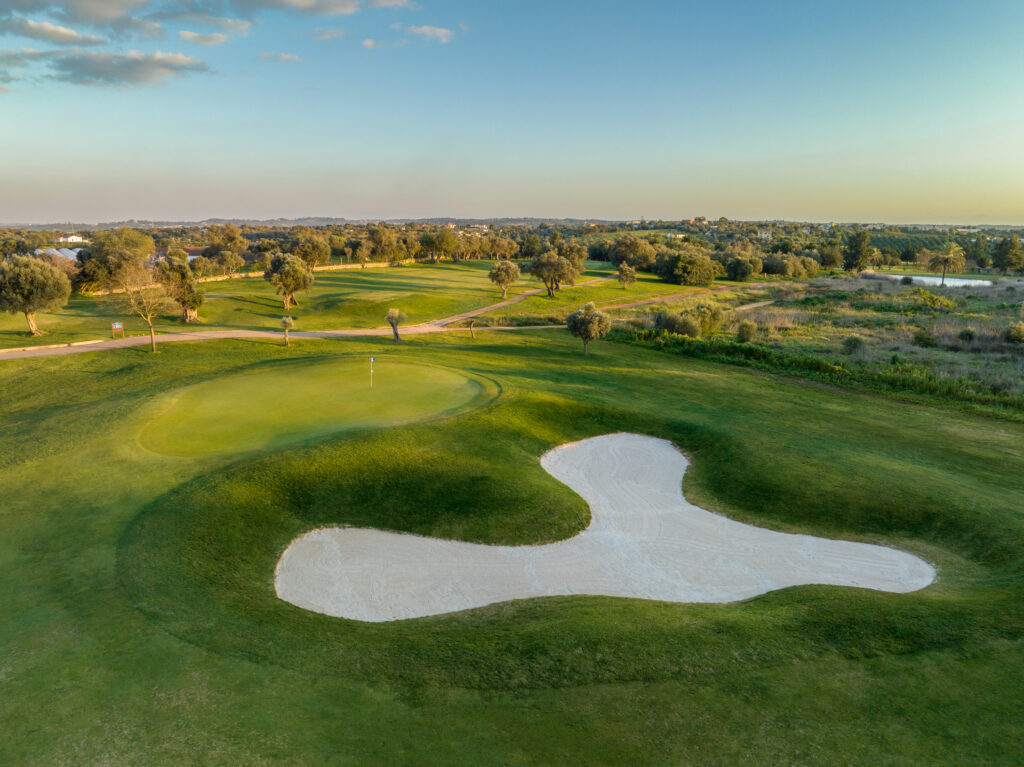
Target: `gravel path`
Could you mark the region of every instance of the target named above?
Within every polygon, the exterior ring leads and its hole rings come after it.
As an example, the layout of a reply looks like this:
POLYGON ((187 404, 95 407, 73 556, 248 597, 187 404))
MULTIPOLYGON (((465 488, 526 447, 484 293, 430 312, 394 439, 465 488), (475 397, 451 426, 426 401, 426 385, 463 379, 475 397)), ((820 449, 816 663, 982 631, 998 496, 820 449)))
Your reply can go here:
POLYGON ((921 559, 893 548, 775 532, 734 521, 689 504, 682 495, 681 482, 689 461, 668 441, 635 434, 611 434, 561 446, 543 456, 540 463, 550 474, 577 492, 590 504, 592 519, 590 527, 570 540, 538 546, 491 546, 359 528, 334 528, 315 530, 293 541, 279 560, 274 578, 278 597, 307 610, 360 621, 377 622, 437 615, 512 600, 555 595, 589 594, 681 602, 732 602, 798 584, 828 584, 906 593, 923 588, 935 580, 935 570, 921 559))

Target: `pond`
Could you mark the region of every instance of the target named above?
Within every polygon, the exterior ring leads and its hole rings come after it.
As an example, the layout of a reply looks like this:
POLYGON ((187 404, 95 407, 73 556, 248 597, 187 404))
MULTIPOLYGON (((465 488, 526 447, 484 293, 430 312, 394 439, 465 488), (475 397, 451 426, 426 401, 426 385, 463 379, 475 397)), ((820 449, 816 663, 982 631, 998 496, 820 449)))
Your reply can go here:
MULTIPOLYGON (((943 283, 941 276, 921 275, 881 274, 872 272, 861 275, 867 279, 876 279, 897 282, 908 276, 913 280, 913 284, 918 285, 939 286, 943 283)), ((944 286, 949 287, 990 287, 994 285, 994 281, 946 276, 944 286)))

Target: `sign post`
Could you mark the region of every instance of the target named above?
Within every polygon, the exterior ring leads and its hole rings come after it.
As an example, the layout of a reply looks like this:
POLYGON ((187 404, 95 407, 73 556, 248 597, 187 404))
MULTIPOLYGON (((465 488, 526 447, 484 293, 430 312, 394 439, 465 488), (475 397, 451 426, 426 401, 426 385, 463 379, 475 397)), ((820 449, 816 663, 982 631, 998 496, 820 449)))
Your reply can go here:
POLYGON ((115 338, 118 333, 120 333, 122 337, 125 337, 123 323, 119 321, 114 321, 111 326, 111 332, 112 338, 115 338))

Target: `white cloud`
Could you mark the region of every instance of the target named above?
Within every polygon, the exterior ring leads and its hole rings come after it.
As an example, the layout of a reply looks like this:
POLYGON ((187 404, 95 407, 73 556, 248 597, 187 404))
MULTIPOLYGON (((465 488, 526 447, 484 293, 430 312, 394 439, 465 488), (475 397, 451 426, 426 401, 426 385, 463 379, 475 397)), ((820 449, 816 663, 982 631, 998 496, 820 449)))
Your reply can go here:
POLYGON ((323 42, 343 37, 346 33, 344 29, 319 29, 311 36, 313 40, 323 42))
POLYGON ((378 42, 371 38, 367 38, 369 39, 364 39, 361 43, 362 47, 367 49, 371 49, 379 46, 378 42))
POLYGON ((406 34, 418 35, 428 39, 436 40, 442 44, 447 44, 453 39, 455 35, 454 31, 450 29, 425 25, 425 26, 406 27, 406 34))
POLYGON ((78 45, 87 46, 100 45, 106 42, 103 38, 95 36, 82 34, 72 29, 47 22, 40 22, 27 19, 17 16, 11 16, 7 18, 0 18, 0 33, 6 33, 34 39, 44 40, 61 45, 78 45))
POLYGON ((203 34, 185 30, 181 30, 178 34, 180 39, 206 46, 220 45, 228 41, 227 35, 220 33, 209 33, 203 34))
POLYGON ((368 6, 372 8, 404 8, 415 9, 419 7, 416 4, 410 0, 370 0, 368 6))
POLYGON ((191 58, 180 53, 167 53, 158 51, 152 54, 145 54, 138 51, 131 51, 124 55, 95 52, 84 52, 59 55, 53 59, 53 75, 55 79, 77 84, 99 86, 112 85, 121 87, 152 84, 188 73, 204 72, 208 69, 203 61, 191 58))
POLYGON ((265 61, 288 62, 301 62, 304 60, 297 55, 285 53, 272 53, 266 52, 261 55, 261 58, 265 61))

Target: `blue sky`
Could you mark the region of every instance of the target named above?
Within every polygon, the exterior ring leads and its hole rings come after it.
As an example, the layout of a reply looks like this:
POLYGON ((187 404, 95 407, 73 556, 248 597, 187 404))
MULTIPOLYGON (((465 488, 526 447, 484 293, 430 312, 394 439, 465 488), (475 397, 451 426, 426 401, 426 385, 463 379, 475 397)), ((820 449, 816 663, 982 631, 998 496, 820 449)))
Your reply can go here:
POLYGON ((1024 2, 578 2, 473 2, 465 0, 0 0, 0 219, 7 222, 326 215, 377 218, 415 216, 729 217, 875 221, 1024 223, 1024 2))

